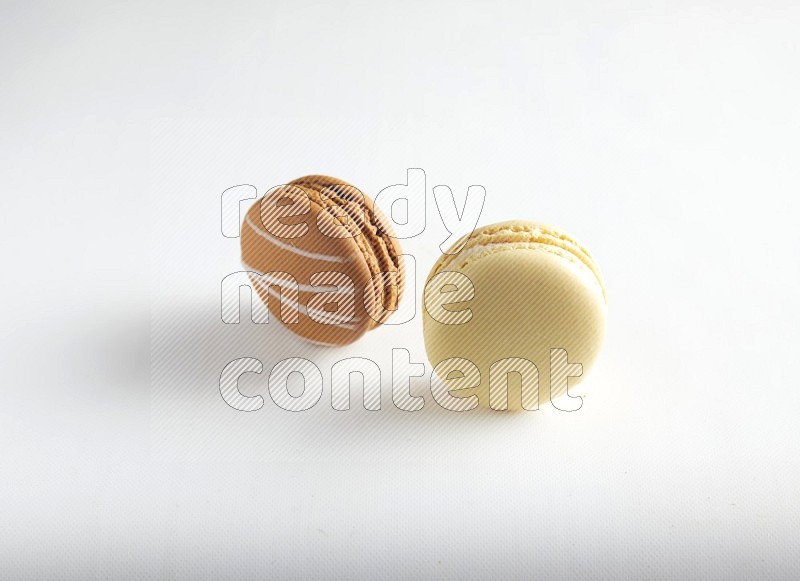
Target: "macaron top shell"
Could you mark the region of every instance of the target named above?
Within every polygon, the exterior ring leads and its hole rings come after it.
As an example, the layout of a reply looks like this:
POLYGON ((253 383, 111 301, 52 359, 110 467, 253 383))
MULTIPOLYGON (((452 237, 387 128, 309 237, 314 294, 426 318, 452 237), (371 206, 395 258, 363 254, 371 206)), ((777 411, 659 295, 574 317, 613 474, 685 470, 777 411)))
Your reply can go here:
POLYGON ((579 261, 595 275, 605 300, 606 292, 600 271, 589 251, 571 235, 553 226, 538 222, 517 220, 492 224, 480 228, 456 241, 448 252, 442 255, 432 269, 431 277, 442 270, 453 270, 464 266, 465 261, 478 258, 480 254, 485 254, 515 247, 523 248, 530 244, 538 244, 537 249, 549 251, 572 261, 579 261), (450 252, 462 247, 456 254, 450 252))
MULTIPOLYGON (((538 368, 538 400, 541 405, 564 394, 560 383, 551 395, 550 368, 551 349, 566 349, 569 363, 581 363, 582 376, 570 378, 568 384, 571 389, 584 378, 596 360, 602 346, 606 321, 605 289, 596 264, 584 246, 560 229, 533 222, 513 221, 483 227, 457 242, 453 248, 463 246, 457 254, 443 255, 434 266, 428 280, 443 272, 457 272, 467 277, 474 287, 474 295, 469 301, 449 306, 448 310, 470 309, 472 318, 464 324, 447 324, 433 318, 427 309, 423 312, 425 347, 432 365, 454 357, 467 359, 476 365, 481 375, 480 386, 473 390, 466 390, 457 396, 477 395, 481 405, 490 406, 489 385, 492 366, 499 361, 511 358, 526 359, 538 368)), ((519 382, 509 374, 508 409, 522 409, 519 382)))
POLYGON ((337 178, 314 175, 300 178, 270 191, 251 207, 244 219, 241 238, 242 260, 248 271, 254 273, 254 286, 267 305, 273 318, 280 318, 290 330, 315 344, 341 345, 353 342, 365 333, 383 323, 397 307, 403 293, 404 267, 400 248, 385 217, 369 198, 353 186, 337 178), (299 284, 299 313, 292 313, 290 305, 264 281, 273 280, 277 273, 287 273, 299 284), (292 213, 281 212, 283 206, 298 204, 292 213))

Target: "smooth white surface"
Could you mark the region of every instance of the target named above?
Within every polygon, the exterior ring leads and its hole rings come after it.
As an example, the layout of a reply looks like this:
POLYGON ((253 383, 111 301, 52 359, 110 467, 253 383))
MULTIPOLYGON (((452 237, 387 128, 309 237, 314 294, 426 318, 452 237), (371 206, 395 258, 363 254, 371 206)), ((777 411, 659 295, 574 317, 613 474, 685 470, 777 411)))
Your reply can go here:
MULTIPOLYGON (((270 3, 36 4, 4 4, 0 32, 3 79, 0 106, 5 331, 0 338, 5 385, 0 397, 0 577, 125 578, 159 577, 516 578, 795 578, 799 576, 800 394, 793 369, 800 346, 800 285, 799 43, 800 10, 795 2, 572 2, 554 3, 270 3), (591 376, 580 386, 585 406, 573 415, 546 408, 520 418, 396 412, 384 387, 384 410, 367 413, 354 395, 351 411, 333 412, 327 387, 319 406, 305 414, 284 413, 270 401, 263 374, 244 381, 241 390, 265 396, 265 408, 247 415, 225 407, 216 384, 226 356, 260 356, 267 369, 280 358, 302 355, 286 333, 263 334, 261 328, 222 329, 217 308, 221 277, 238 269, 238 242, 220 234, 220 195, 231 186, 250 182, 261 192, 283 181, 314 172, 338 175, 371 193, 404 180, 409 167, 426 169, 429 211, 426 233, 404 245, 417 262, 417 295, 445 235, 429 190, 446 183, 462 200, 469 184, 481 184, 488 192, 481 223, 521 217, 559 225, 589 245, 604 273, 610 304, 607 346, 591 376), (151 378, 150 341, 168 353, 167 394, 151 378)), ((414 362, 424 361, 420 319, 376 331, 341 354, 315 353, 325 378, 337 357, 372 357, 388 377, 391 346, 408 348, 414 362)))

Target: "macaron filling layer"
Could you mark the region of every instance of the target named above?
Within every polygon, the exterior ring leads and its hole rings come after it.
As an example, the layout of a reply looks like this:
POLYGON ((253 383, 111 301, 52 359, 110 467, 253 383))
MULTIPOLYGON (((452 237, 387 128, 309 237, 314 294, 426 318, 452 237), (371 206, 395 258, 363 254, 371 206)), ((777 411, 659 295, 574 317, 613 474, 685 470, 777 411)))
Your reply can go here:
POLYGON ((372 279, 372 290, 374 301, 380 301, 385 308, 380 320, 374 323, 373 327, 379 325, 396 310, 403 291, 403 271, 402 258, 395 245, 389 229, 377 213, 377 209, 371 208, 365 195, 353 186, 339 179, 320 175, 313 175, 293 180, 289 185, 299 186, 308 191, 311 202, 323 211, 328 205, 322 199, 323 195, 346 213, 350 220, 344 223, 336 222, 339 226, 344 228, 356 243, 369 269, 372 279), (397 285, 385 284, 380 274, 393 271, 398 273, 397 285), (355 211, 353 203, 360 205, 361 211, 355 211))

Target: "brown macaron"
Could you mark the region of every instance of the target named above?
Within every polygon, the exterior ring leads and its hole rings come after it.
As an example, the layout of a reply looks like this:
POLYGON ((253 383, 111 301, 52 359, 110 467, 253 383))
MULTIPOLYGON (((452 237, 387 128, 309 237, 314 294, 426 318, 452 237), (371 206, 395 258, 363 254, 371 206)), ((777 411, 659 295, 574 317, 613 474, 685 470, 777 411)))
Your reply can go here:
POLYGON ((402 296, 405 278, 402 251, 386 218, 370 198, 355 187, 339 179, 320 175, 310 175, 271 189, 250 208, 245 217, 241 232, 242 260, 258 293, 273 317, 279 318, 294 333, 314 343, 328 345, 347 345, 380 325, 396 310, 402 296))

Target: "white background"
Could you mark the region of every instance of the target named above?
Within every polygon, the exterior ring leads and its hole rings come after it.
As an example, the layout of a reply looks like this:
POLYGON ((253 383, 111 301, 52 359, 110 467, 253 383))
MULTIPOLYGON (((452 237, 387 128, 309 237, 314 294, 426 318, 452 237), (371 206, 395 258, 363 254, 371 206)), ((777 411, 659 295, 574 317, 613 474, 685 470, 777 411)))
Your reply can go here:
MULTIPOLYGON (((5 578, 488 578, 795 578, 800 576, 800 394, 793 371, 800 346, 799 253, 800 9, 795 2, 570 2, 504 4, 428 2, 390 5, 362 2, 64 4, 5 2, 0 19, 0 133, 4 330, 0 338, 4 388, 0 392, 0 575, 5 578), (260 191, 308 173, 326 173, 351 181, 370 194, 404 180, 407 167, 425 168, 428 188, 447 183, 461 200, 471 183, 488 190, 482 223, 518 217, 556 223, 589 245, 604 273, 610 301, 608 334, 601 360, 577 392, 586 396, 582 410, 568 415, 549 407, 519 416, 395 411, 387 391, 391 347, 406 347, 425 370, 420 317, 403 326, 382 328, 336 354, 309 350, 277 326, 221 329, 217 304, 221 277, 238 269, 238 243, 219 234, 220 194, 230 186, 250 182, 260 191), (266 396, 264 409, 247 415, 227 408, 218 393, 218 373, 231 357, 258 356, 267 368, 285 356, 313 356, 326 376, 334 359, 371 356, 384 368, 384 410, 332 411, 327 387, 319 405, 303 415, 283 412, 269 400, 264 374, 243 379, 242 391, 266 396)), ((426 234, 403 245, 417 260, 417 294, 445 234, 430 206, 426 234)))

